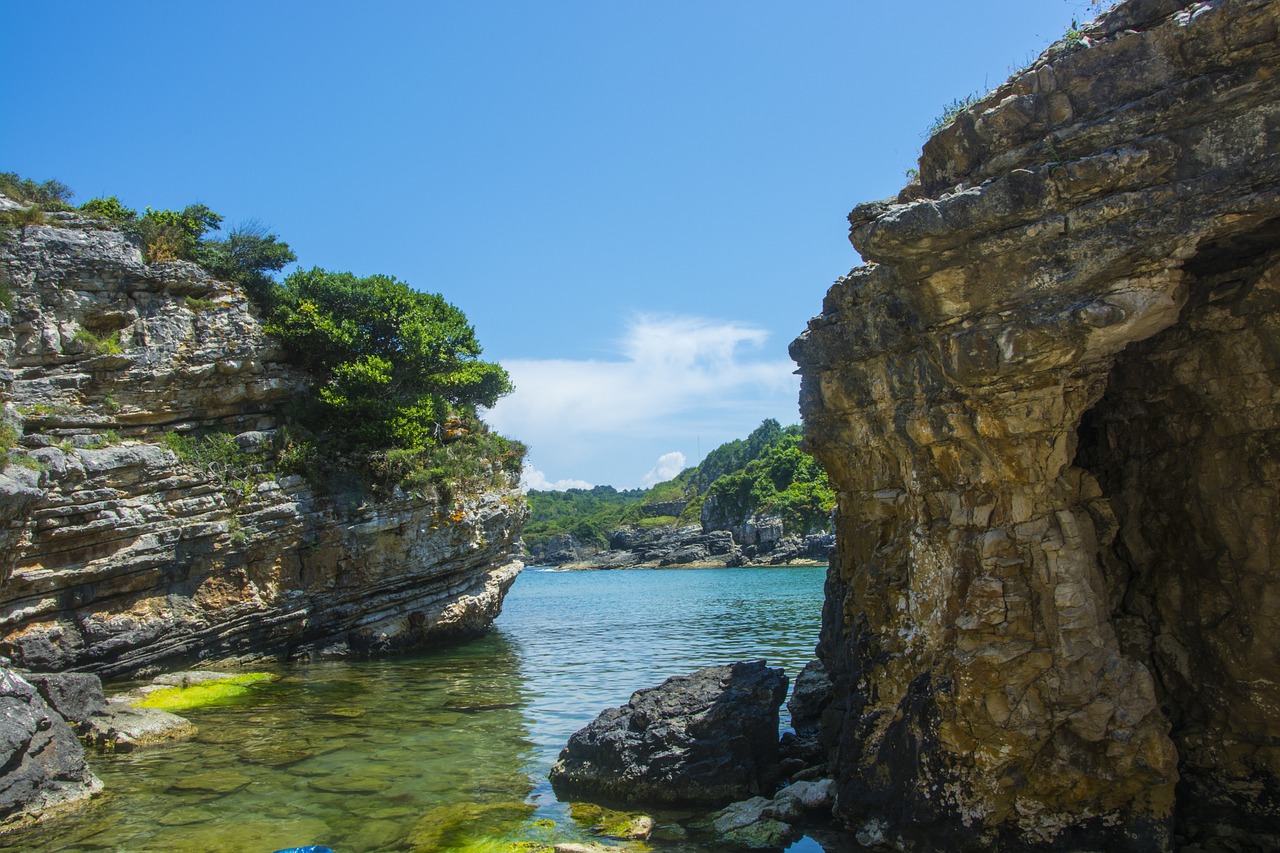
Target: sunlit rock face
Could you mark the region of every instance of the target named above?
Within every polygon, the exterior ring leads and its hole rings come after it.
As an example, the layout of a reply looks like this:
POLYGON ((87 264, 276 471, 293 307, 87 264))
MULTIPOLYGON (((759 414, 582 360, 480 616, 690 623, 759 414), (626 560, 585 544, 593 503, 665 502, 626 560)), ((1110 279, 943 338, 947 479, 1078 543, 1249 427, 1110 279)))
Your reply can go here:
POLYGON ((1280 540, 1280 43, 1280 1, 1130 0, 1044 55, 927 142, 918 179, 895 200, 859 206, 851 215, 851 241, 868 263, 836 282, 792 353, 801 367, 806 440, 840 490, 837 555, 831 565, 819 653, 836 687, 821 727, 839 789, 837 814, 868 841, 925 839, 962 849, 1046 844, 1068 849, 1168 849, 1178 838, 1247 850, 1280 846, 1280 540))
POLYGON ((279 408, 306 383, 262 330, 243 293, 186 262, 144 264, 136 247, 122 234, 68 214, 53 214, 53 223, 12 231, 0 247, 0 280, 13 298, 0 312, 0 380, 5 420, 19 432, 26 464, 9 464, 0 474, 0 651, 18 667, 43 671, 74 669, 114 676, 180 667, 197 661, 383 653, 487 631, 520 567, 517 542, 528 509, 514 487, 444 500, 404 494, 376 502, 327 497, 312 490, 301 476, 269 476, 246 483, 228 482, 216 469, 187 466, 159 442, 163 432, 203 425, 231 432, 245 447, 264 441, 280 423, 279 408), (98 340, 118 334, 119 353, 100 353, 86 331, 98 340))

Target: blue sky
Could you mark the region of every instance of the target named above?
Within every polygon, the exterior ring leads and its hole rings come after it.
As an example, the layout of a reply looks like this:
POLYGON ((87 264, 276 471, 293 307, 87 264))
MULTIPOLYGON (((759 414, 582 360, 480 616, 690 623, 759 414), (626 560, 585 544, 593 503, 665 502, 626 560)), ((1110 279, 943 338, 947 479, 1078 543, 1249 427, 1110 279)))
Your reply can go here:
POLYGON ((895 194, 918 157, 923 131, 950 100, 996 85, 1091 11, 1085 0, 715 2, 651 0, 416 2, 27 2, 0 0, 5 49, 0 54, 0 170, 69 183, 80 200, 113 193, 133 207, 178 207, 200 200, 234 223, 257 218, 291 244, 303 265, 394 275, 418 288, 441 293, 469 316, 489 358, 508 366, 518 390, 488 415, 498 431, 529 443, 532 484, 636 486, 671 476, 722 442, 744 436, 765 417, 797 423, 797 379, 785 348, 816 312, 830 283, 860 261, 846 240, 845 216, 854 204, 895 194))

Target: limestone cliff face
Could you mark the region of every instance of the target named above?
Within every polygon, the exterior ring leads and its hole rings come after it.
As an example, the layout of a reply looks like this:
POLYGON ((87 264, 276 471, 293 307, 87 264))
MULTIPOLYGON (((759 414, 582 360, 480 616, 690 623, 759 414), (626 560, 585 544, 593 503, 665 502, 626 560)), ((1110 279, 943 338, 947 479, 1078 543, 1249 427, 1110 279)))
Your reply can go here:
POLYGON ((399 494, 387 501, 355 504, 313 493, 300 476, 268 476, 250 487, 231 485, 214 469, 194 469, 157 441, 165 431, 206 425, 235 433, 240 444, 252 447, 278 426, 278 407, 306 383, 262 332, 242 293, 185 262, 144 265, 136 247, 123 235, 63 213, 52 224, 25 228, 0 245, 0 278, 13 296, 11 307, 0 310, 0 382, 7 421, 18 429, 26 465, 10 463, 0 475, 0 648, 17 666, 40 670, 78 669, 109 676, 140 673, 202 660, 379 652, 415 647, 446 637, 480 633, 488 628, 519 569, 517 542, 527 511, 518 491, 500 489, 447 502, 399 494), (104 355, 93 342, 118 335, 121 352, 104 355))
POLYGON ((859 206, 850 216, 852 242, 868 263, 838 281, 792 351, 801 368, 806 440, 839 489, 838 554, 831 564, 820 653, 836 688, 822 725, 839 787, 838 814, 870 840, 944 839, 958 848, 1044 843, 1069 848, 1166 849, 1176 834, 1248 849, 1280 846, 1280 455, 1280 1, 1130 0, 1048 52, 925 144, 918 180, 895 200, 859 206))

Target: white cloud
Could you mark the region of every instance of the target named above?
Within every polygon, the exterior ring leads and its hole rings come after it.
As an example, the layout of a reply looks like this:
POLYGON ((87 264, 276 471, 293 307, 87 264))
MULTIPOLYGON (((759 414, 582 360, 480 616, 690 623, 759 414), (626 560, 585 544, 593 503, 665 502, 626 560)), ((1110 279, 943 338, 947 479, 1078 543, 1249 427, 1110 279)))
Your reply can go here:
POLYGON ((794 423, 798 384, 793 363, 775 348, 764 349, 769 332, 742 323, 681 316, 641 315, 629 323, 617 344, 618 357, 610 360, 522 359, 502 361, 517 389, 487 414, 486 419, 500 432, 528 443, 540 469, 624 487, 635 484, 635 472, 646 470, 657 455, 683 443, 683 453, 709 450, 720 442, 745 436, 767 416, 794 423))
POLYGON ((543 472, 533 467, 530 463, 526 462, 523 467, 520 487, 522 491, 527 492, 531 490, 557 490, 562 491, 574 488, 591 489, 594 485, 582 480, 564 479, 550 482, 543 472))
POLYGON ((643 486, 648 487, 660 482, 664 482, 673 478, 686 467, 686 455, 678 450, 663 454, 657 461, 657 465, 642 478, 641 482, 643 486))

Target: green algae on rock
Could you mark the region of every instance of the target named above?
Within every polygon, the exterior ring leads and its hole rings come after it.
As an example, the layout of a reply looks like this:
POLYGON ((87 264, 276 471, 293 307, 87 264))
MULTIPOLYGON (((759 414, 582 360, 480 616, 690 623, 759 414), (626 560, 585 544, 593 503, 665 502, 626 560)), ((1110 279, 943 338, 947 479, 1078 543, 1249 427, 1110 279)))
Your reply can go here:
POLYGON ((180 685, 162 688, 148 693, 146 698, 133 704, 138 707, 157 709, 172 712, 190 709, 241 698, 251 694, 251 685, 273 680, 276 676, 261 671, 236 675, 229 675, 224 678, 212 679, 185 686, 180 685))

